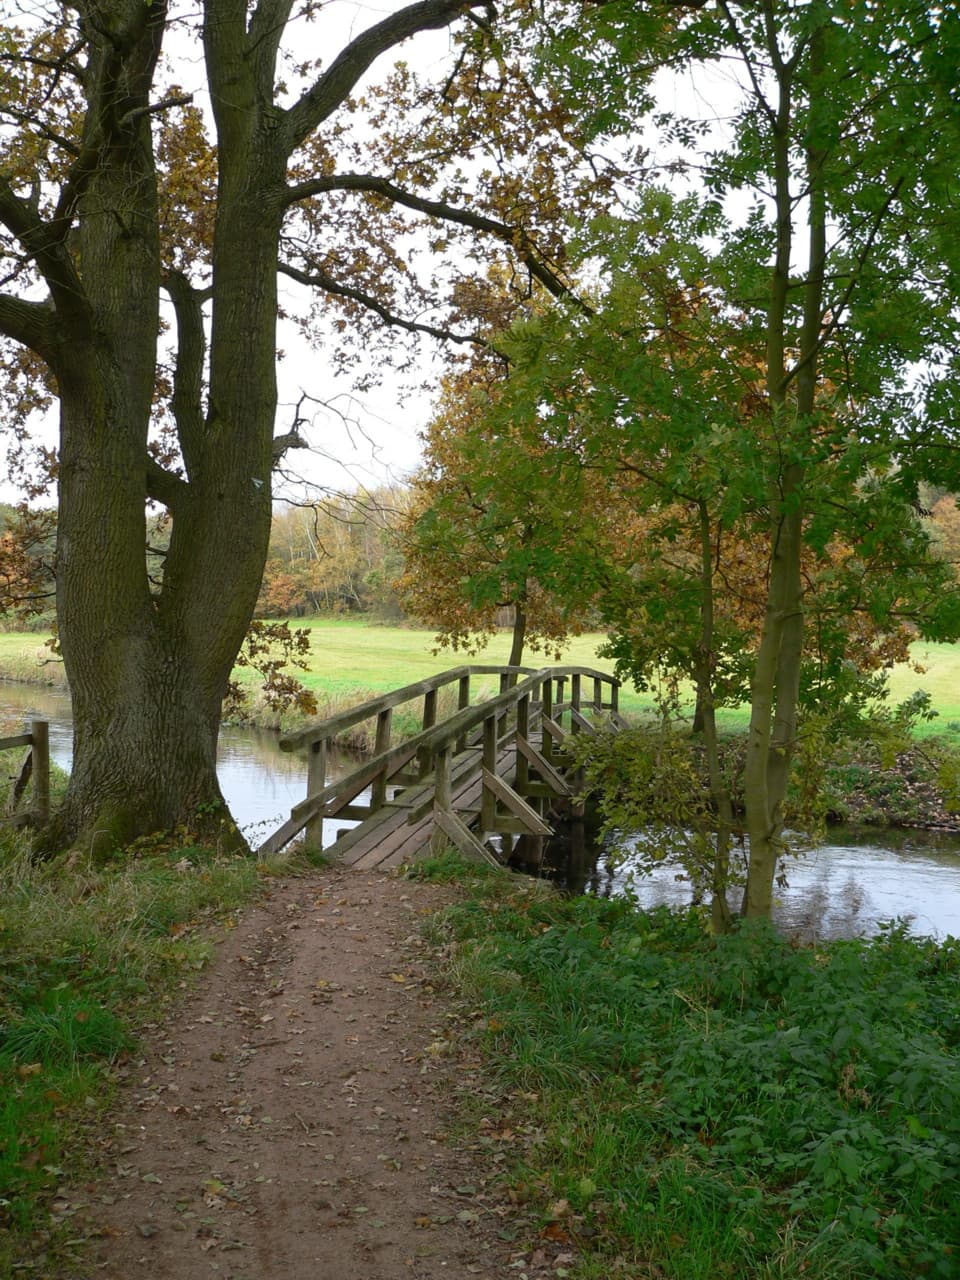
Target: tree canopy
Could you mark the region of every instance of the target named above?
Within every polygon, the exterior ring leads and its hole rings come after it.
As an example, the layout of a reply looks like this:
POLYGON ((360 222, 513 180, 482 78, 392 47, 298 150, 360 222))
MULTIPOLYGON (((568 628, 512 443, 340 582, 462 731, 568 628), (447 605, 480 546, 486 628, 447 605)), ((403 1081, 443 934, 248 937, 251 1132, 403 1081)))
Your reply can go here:
POLYGON ((59 500, 56 582, 60 639, 75 709, 75 762, 64 807, 49 837, 54 844, 76 839, 109 848, 139 833, 203 821, 222 804, 214 770, 216 732, 231 667, 256 603, 269 538, 272 466, 300 437, 276 422, 278 281, 282 274, 308 290, 299 320, 309 335, 328 338, 342 364, 355 364, 370 335, 367 318, 408 331, 472 340, 484 302, 473 287, 473 262, 501 251, 514 292, 525 293, 531 280, 561 295, 565 289, 547 197, 573 207, 580 197, 580 155, 562 129, 542 130, 538 91, 499 49, 494 11, 468 0, 417 0, 341 41, 330 12, 281 0, 207 0, 184 13, 161 0, 83 1, 6 14, 0 29, 0 327, 7 422, 23 441, 32 410, 58 402, 59 446, 53 460, 59 500), (399 64, 382 89, 371 87, 371 66, 411 37, 453 27, 450 56, 430 80, 399 64), (158 586, 144 565, 146 503, 164 507, 173 521, 158 586), (179 61, 199 36, 203 69, 179 61))

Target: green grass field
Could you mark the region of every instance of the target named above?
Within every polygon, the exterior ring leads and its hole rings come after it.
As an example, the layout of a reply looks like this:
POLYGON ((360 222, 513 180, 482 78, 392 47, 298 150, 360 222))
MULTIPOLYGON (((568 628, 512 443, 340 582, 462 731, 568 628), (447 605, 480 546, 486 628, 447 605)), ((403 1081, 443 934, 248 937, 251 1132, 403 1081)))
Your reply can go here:
MULTIPOLYGON (((360 620, 306 619, 291 624, 308 630, 311 635, 310 669, 301 678, 310 689, 328 699, 340 699, 355 690, 380 693, 464 663, 491 664, 506 662, 510 638, 505 630, 477 657, 437 649, 432 631, 381 625, 360 620)), ((928 732, 960 731, 960 645, 918 642, 913 648, 914 661, 926 669, 920 674, 907 664, 893 670, 890 683, 893 701, 900 701, 919 688, 928 691, 938 715, 928 732)), ((34 633, 0 633, 0 677, 62 683, 62 668, 44 647, 46 636, 34 633)), ((611 662, 598 658, 596 650, 605 637, 595 632, 575 638, 565 647, 562 661, 612 672, 611 662)), ((652 706, 652 698, 627 687, 622 691, 621 704, 625 713, 639 712, 652 706)), ((725 713, 725 723, 732 728, 746 725, 746 711, 725 713)), ((539 655, 528 654, 529 665, 539 664, 539 655)))

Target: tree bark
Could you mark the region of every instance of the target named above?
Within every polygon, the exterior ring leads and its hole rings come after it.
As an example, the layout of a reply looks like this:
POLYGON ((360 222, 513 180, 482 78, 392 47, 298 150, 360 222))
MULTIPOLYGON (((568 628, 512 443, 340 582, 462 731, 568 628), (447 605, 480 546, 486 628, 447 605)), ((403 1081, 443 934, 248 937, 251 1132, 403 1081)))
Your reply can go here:
MULTIPOLYGON (((768 918, 772 912, 774 883, 782 844, 785 801, 798 730, 800 678, 804 635, 803 585, 801 568, 807 468, 816 402, 818 355, 823 312, 827 209, 823 181, 824 153, 809 144, 805 150, 805 179, 809 205, 808 262, 803 294, 803 317, 794 367, 787 369, 787 305, 791 262, 793 201, 790 172, 791 101, 794 67, 784 63, 771 45, 771 61, 778 73, 779 99, 773 130, 776 180, 777 250, 771 288, 767 340, 767 390, 778 463, 770 481, 770 566, 765 617, 752 688, 751 713, 744 778, 745 805, 750 857, 743 912, 746 917, 768 918)), ((825 74, 824 33, 822 28, 811 36, 808 85, 811 112, 816 110, 820 94, 829 92, 825 74)))

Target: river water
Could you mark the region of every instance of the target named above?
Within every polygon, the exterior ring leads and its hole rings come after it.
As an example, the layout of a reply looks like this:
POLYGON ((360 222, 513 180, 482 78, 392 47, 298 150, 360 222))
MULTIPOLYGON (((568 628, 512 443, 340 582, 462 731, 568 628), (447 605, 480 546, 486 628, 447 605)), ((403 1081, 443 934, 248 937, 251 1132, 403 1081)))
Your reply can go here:
MULTIPOLYGON (((857 832, 832 830, 829 843, 787 863, 788 887, 778 892, 777 919, 782 929, 808 937, 854 936, 874 933, 880 920, 907 918, 916 934, 960 936, 960 837, 953 834, 899 831, 857 832)), ((234 817, 254 846, 286 819, 292 806, 305 795, 306 765, 302 757, 280 752, 274 733, 227 726, 220 733, 218 768, 222 791, 234 817)), ((0 732, 15 732, 24 719, 34 716, 49 720, 51 755, 55 763, 68 770, 73 755, 69 696, 42 687, 0 682, 0 732)), ((631 860, 608 865, 602 855, 580 849, 571 853, 562 878, 575 890, 607 895, 621 893, 631 883, 631 860)), ((643 906, 689 902, 691 889, 668 867, 632 881, 632 889, 643 906)), ((338 819, 325 824, 325 844, 335 838, 336 830, 352 824, 338 819)), ((346 756, 341 767, 334 761, 333 770, 352 767, 356 763, 346 756)))

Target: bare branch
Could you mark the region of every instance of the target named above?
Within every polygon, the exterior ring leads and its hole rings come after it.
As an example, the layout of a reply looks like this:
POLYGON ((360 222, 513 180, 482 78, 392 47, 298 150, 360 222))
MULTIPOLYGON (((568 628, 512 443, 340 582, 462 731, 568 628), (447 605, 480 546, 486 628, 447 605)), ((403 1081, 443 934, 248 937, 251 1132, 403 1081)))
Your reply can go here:
POLYGON ((43 221, 28 202, 16 194, 8 179, 0 174, 0 222, 16 236, 40 271, 52 293, 56 305, 75 312, 85 306, 82 286, 64 243, 65 236, 55 226, 43 221))
POLYGON ((121 129, 126 127, 137 119, 146 115, 158 114, 173 107, 189 105, 193 100, 193 93, 188 93, 169 97, 159 102, 142 106, 131 110, 120 118, 119 125, 121 129))
POLYGON ((279 263, 280 272, 304 285, 320 288, 329 293, 357 302, 377 315, 388 325, 401 328, 412 333, 422 333, 440 340, 464 344, 472 344, 489 347, 490 343, 478 333, 457 333, 452 330, 404 318, 392 312, 373 296, 356 288, 342 284, 315 266, 308 272, 302 271, 288 264, 279 263))
POLYGON ((0 333, 21 343, 42 356, 47 356, 53 343, 53 313, 49 305, 26 301, 0 293, 0 333))
POLYGON ((146 492, 149 499, 159 502, 170 511, 175 513, 177 505, 185 500, 191 490, 188 482, 170 472, 154 459, 148 456, 145 458, 146 492))

